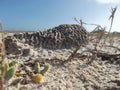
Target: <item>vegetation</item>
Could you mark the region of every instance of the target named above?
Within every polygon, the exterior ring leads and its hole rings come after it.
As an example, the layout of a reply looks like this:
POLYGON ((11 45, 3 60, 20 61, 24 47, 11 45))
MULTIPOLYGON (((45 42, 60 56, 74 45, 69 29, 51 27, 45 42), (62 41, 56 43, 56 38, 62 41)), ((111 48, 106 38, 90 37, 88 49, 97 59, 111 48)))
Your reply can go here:
MULTIPOLYGON (((30 76, 30 77, 35 83, 39 83, 42 79, 43 75, 48 71, 49 67, 49 65, 45 65, 44 69, 42 70, 40 70, 40 64, 39 62, 35 62, 35 66, 33 71, 31 73, 30 71, 26 69, 26 74, 21 74, 23 73, 17 71, 19 70, 14 66, 16 65, 16 61, 10 60, 8 60, 6 56, 5 43, 5 35, 3 31, 2 32, 1 35, 2 33, 2 39, 0 45, 0 90, 5 90, 5 87, 7 90, 8 81, 14 76, 18 77, 24 75, 22 76, 26 75, 24 76, 30 76)), ((2 25, 2 24, 0 24, 0 27, 2 31, 2 25)), ((14 83, 16 83, 16 84, 20 81, 14 83)))
MULTIPOLYGON (((89 49, 89 52, 91 52, 93 56, 90 58, 92 60, 90 62, 94 60, 97 55, 98 54, 102 53, 100 51, 103 47, 104 46, 106 45, 106 42, 109 37, 109 42, 110 46, 113 46, 114 41, 113 40, 111 32, 112 27, 114 19, 115 13, 117 9, 117 7, 113 8, 112 7, 112 11, 110 16, 108 20, 111 20, 110 29, 109 27, 109 31, 107 34, 106 31, 105 27, 100 26, 102 25, 94 24, 90 24, 86 23, 81 20, 76 20, 78 19, 74 18, 75 21, 82 26, 85 25, 93 25, 97 27, 91 32, 93 33, 88 33, 89 39, 89 41, 94 40, 96 40, 96 43, 92 46, 94 46, 94 50, 89 49), (98 51, 97 47, 100 43, 100 47, 101 46, 99 50, 98 51), (103 38, 104 40, 101 44, 100 42, 103 38), (96 36, 95 34, 96 32, 96 36)), ((73 52, 68 58, 65 62, 64 60, 65 63, 72 60, 75 56, 78 50, 83 46, 85 45, 79 45, 81 46, 77 46, 73 52)), ((104 52, 103 55, 105 54, 104 52)))
MULTIPOLYGON (((50 67, 49 65, 45 65, 44 67, 45 68, 41 70, 41 67, 39 62, 35 62, 34 65, 34 70, 33 68, 32 72, 27 69, 25 65, 23 65, 25 68, 26 73, 24 74, 20 72, 19 73, 15 67, 16 66, 16 62, 12 60, 8 60, 6 57, 5 43, 3 42, 5 41, 4 32, 2 31, 2 39, 0 45, 0 52, 1 50, 0 55, 0 90, 4 90, 7 85, 7 82, 14 76, 18 77, 22 76, 26 75, 24 76, 29 76, 30 78, 31 79, 36 83, 42 82, 40 81, 44 78, 43 77, 47 71, 48 71, 50 67)), ((109 40, 110 46, 113 46, 113 38, 111 38, 112 34, 110 34, 112 27, 113 22, 115 13, 117 9, 117 7, 114 8, 112 8, 112 12, 109 18, 110 20, 111 18, 111 24, 109 30, 109 31, 106 35, 106 32, 105 27, 101 27, 100 25, 94 24, 89 24, 90 25, 95 25, 96 27, 93 31, 93 32, 88 34, 92 37, 90 37, 89 40, 93 40, 95 37, 96 41, 94 45, 94 50, 89 50, 89 52, 91 52, 93 56, 90 58, 88 58, 92 60, 90 62, 95 59, 96 56, 109 56, 106 58, 115 57, 119 55, 120 54, 112 55, 108 55, 110 54, 100 52, 100 51, 103 47, 105 44, 108 37, 109 37, 109 40), (97 48, 100 43, 101 45, 101 47, 99 49, 97 48), (104 41, 102 44, 101 41, 104 37, 104 41), (93 33, 97 33, 96 34, 93 38, 93 33)), ((66 61, 61 62, 62 64, 72 60, 75 56, 77 52, 80 48, 82 45, 81 46, 77 46, 73 52, 68 58, 66 61)), ((82 22, 82 20, 80 20, 80 23, 75 17, 75 21, 77 21, 81 26, 85 24, 88 24, 86 23, 82 22)), ((2 24, 0 24, 1 30, 4 30, 2 28, 2 24)))

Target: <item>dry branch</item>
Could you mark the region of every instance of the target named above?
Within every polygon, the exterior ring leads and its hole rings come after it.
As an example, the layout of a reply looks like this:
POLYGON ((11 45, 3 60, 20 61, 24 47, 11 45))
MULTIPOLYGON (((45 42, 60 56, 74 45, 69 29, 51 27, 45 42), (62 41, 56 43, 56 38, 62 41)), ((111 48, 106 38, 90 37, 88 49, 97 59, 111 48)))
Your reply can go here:
POLYGON ((80 46, 76 47, 76 48, 73 52, 68 58, 67 60, 63 61, 63 63, 65 63, 72 60, 75 56, 75 55, 80 48, 82 46, 80 46))
POLYGON ((115 14, 116 10, 117 10, 117 6, 114 8, 112 8, 112 11, 110 16, 108 20, 111 20, 111 22, 108 34, 107 34, 103 43, 101 47, 101 50, 103 46, 106 42, 106 41, 110 34, 112 27, 115 14))
MULTIPOLYGON (((76 45, 76 47, 72 54, 69 56, 67 60, 63 61, 63 63, 65 63, 72 60, 72 57, 73 59, 75 55, 80 48, 82 44, 81 42, 81 45, 76 45)), ((83 23, 81 19, 80 22, 75 18, 74 19, 75 21, 79 23, 82 28, 83 23)))

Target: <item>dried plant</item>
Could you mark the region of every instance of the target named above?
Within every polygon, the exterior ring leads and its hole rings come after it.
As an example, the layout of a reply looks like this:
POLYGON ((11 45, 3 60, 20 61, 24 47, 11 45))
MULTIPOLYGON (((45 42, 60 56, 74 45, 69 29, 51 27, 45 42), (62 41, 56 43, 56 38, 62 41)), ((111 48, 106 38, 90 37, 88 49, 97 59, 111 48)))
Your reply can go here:
MULTIPOLYGON (((72 54, 68 57, 68 59, 63 62, 65 63, 72 60, 77 52, 83 44, 82 42, 81 45, 76 45, 76 47, 72 54)), ((79 26, 82 26, 84 22, 83 23, 81 19, 80 22, 75 18, 73 19, 81 25, 79 26)))
POLYGON ((15 66, 16 62, 14 61, 13 61, 9 63, 8 62, 8 61, 5 57, 6 53, 5 55, 5 36, 4 32, 2 28, 2 24, 0 22, 0 26, 2 33, 1 31, 2 37, 1 36, 2 41, 1 39, 1 45, 0 50, 1 48, 1 52, 0 55, 1 53, 0 60, 0 90, 4 90, 7 84, 4 84, 9 81, 7 80, 10 80, 15 73, 16 71, 15 70, 15 66))
MULTIPOLYGON (((98 32, 95 36, 96 41, 94 45, 94 50, 92 51, 92 55, 93 54, 90 62, 94 61, 93 60, 93 58, 94 60, 97 55, 98 53, 99 55, 99 52, 102 48, 105 43, 107 38, 109 37, 112 27, 115 13, 117 9, 117 7, 113 8, 112 7, 112 11, 111 14, 109 18, 110 21, 111 19, 111 22, 108 34, 106 36, 105 31, 105 27, 101 27, 100 25, 96 24, 89 24, 84 22, 83 23, 81 19, 80 21, 75 18, 74 19, 76 22, 82 26, 83 24, 88 25, 93 25, 97 27, 93 30, 95 31, 96 29, 98 32), (100 43, 102 39, 103 39, 104 35, 105 37, 104 42, 101 44, 100 43), (99 44, 101 45, 101 48, 100 47, 98 51, 97 48, 97 47, 99 44), (94 52, 96 53, 93 53, 94 52)), ((74 58, 75 55, 80 48, 80 46, 78 46, 69 57, 65 62, 67 62, 71 60, 73 58, 74 58)), ((110 44, 113 45, 113 39, 110 39, 110 44)), ((93 37, 94 36, 91 37, 92 39, 93 37)), ((90 36, 91 32, 89 35, 90 36)))
MULTIPOLYGON (((106 36, 103 44, 102 43, 101 50, 104 44, 104 45, 108 37, 109 37, 110 41, 111 44, 113 44, 113 42, 112 43, 113 39, 110 39, 109 35, 110 37, 111 29, 112 29, 113 21, 114 20, 115 13, 117 9, 117 6, 115 8, 111 8, 112 11, 111 14, 108 20, 111 20, 110 28, 109 28, 109 31, 108 34, 106 36)), ((112 37, 112 36, 111 37, 112 37)))

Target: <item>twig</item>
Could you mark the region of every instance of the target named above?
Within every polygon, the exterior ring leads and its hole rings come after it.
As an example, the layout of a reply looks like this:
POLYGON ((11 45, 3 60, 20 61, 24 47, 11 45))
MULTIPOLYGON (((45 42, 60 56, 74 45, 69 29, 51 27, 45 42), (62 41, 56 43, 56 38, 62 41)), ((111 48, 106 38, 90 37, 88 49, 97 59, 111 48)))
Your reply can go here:
POLYGON ((112 11, 110 16, 108 20, 112 19, 111 20, 111 22, 108 34, 107 35, 105 38, 104 42, 101 47, 102 50, 102 48, 110 34, 112 27, 115 14, 116 10, 117 10, 117 6, 114 8, 112 8, 112 11))
MULTIPOLYGON (((81 45, 76 45, 76 48, 73 52, 68 58, 67 60, 63 61, 63 63, 65 63, 72 60, 77 52, 80 48, 82 44, 81 42, 81 45)), ((81 19, 80 22, 75 18, 74 19, 75 21, 79 23, 82 28, 83 23, 81 19)))
POLYGON ((72 60, 79 49, 80 49, 81 45, 77 47, 76 48, 73 52, 68 58, 67 60, 63 61, 63 63, 65 63, 72 60))

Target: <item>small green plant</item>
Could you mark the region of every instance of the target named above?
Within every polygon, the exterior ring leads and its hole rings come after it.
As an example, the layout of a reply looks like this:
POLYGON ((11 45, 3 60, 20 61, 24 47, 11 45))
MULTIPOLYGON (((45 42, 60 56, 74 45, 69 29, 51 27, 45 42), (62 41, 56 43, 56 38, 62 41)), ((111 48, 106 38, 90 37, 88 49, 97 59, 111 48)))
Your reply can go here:
MULTIPOLYGON (((45 65, 44 69, 40 70, 40 63, 39 62, 35 62, 34 72, 32 72, 25 67, 25 70, 27 74, 26 75, 30 76, 32 80, 36 83, 42 82, 41 81, 43 77, 43 74, 44 76, 46 72, 47 72, 50 67, 50 65, 49 64, 45 65)), ((17 76, 21 76, 22 74, 21 73, 17 73, 16 77, 17 76)))
POLYGON ((31 75, 33 80, 35 83, 39 83, 42 79, 42 77, 48 70, 50 66, 49 65, 45 65, 44 69, 42 70, 40 70, 40 63, 39 62, 35 62, 35 73, 37 74, 32 73, 32 75, 31 75))
POLYGON ((0 90, 3 90, 4 89, 3 85, 5 85, 5 83, 9 81, 13 76, 15 73, 16 72, 15 67, 16 62, 15 61, 11 61, 9 64, 8 61, 5 57, 4 60, 2 55, 1 53, 0 60, 0 62, 3 64, 0 64, 0 75, 1 85, 0 89, 1 88, 0 90))
POLYGON ((1 34, 2 38, 0 40, 1 40, 0 45, 0 90, 4 90, 7 84, 6 83, 12 78, 15 73, 16 72, 15 67, 16 62, 15 61, 11 61, 9 64, 9 61, 4 57, 6 57, 5 46, 5 33, 6 32, 2 31, 2 23, 0 23, 0 30, 3 32, 1 34))
POLYGON ((46 65, 43 70, 40 71, 40 74, 44 75, 48 70, 50 67, 49 65, 46 65))
POLYGON ((14 61, 11 62, 7 64, 6 62, 5 65, 5 69, 6 67, 5 74, 5 78, 4 76, 5 81, 7 81, 11 79, 15 73, 16 71, 15 66, 16 62, 14 61))
POLYGON ((35 73, 40 73, 40 66, 39 62, 35 62, 35 73))
POLYGON ((40 63, 39 62, 35 62, 35 73, 38 73, 43 75, 49 70, 50 66, 49 64, 45 65, 44 69, 42 70, 40 70, 40 63))
MULTIPOLYGON (((34 70, 32 71, 30 70, 25 66, 24 65, 26 74, 22 74, 21 72, 17 72, 14 74, 18 77, 24 75, 24 76, 27 75, 36 83, 42 82, 41 81, 43 77, 44 74, 45 76, 45 73, 49 70, 50 66, 49 64, 48 64, 43 67, 45 68, 41 70, 40 67, 41 69, 40 64, 39 62, 35 62, 34 66, 34 70)), ((16 62, 11 63, 13 64, 8 64, 11 65, 12 65, 16 62)))

